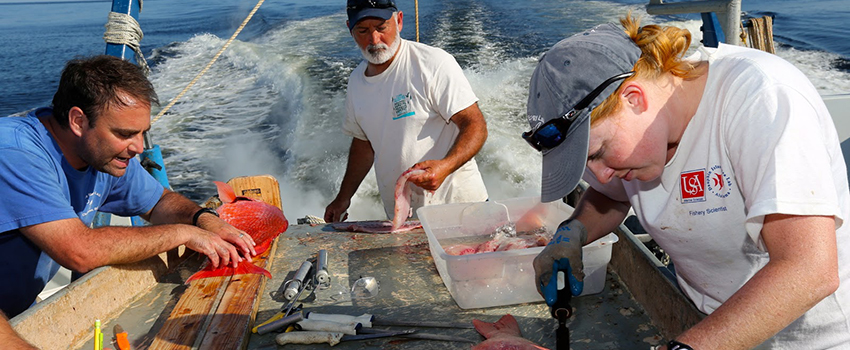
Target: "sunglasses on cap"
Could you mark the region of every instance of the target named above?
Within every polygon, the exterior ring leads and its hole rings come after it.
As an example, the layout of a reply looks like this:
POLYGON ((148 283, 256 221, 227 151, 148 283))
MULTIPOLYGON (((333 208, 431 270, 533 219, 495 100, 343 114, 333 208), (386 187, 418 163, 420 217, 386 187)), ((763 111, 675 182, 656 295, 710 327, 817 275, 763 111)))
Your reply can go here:
POLYGON ((540 152, 551 149, 558 146, 566 139, 566 135, 570 127, 582 110, 586 109, 596 97, 600 95, 608 86, 617 81, 633 76, 636 72, 632 71, 617 75, 608 79, 602 83, 581 100, 569 111, 562 116, 548 121, 536 128, 522 134, 522 138, 535 149, 540 152))
POLYGON ((392 0, 348 0, 347 3, 347 11, 354 11, 369 8, 385 9, 390 8, 396 8, 395 2, 392 0))

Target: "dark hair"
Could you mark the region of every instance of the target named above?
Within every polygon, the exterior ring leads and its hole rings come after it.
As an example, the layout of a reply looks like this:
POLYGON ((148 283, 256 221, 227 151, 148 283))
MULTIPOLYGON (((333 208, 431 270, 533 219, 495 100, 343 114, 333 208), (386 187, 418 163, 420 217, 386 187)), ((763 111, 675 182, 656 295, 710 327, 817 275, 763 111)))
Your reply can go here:
POLYGON ((151 105, 160 103, 152 85, 143 72, 141 68, 129 62, 117 57, 106 55, 99 55, 88 58, 80 58, 69 61, 63 69, 58 89, 53 98, 53 115, 61 127, 67 128, 69 124, 68 113, 72 107, 79 107, 86 115, 92 126, 99 115, 108 107, 113 106, 125 107, 126 103, 119 97, 119 93, 123 93, 138 101, 151 105))

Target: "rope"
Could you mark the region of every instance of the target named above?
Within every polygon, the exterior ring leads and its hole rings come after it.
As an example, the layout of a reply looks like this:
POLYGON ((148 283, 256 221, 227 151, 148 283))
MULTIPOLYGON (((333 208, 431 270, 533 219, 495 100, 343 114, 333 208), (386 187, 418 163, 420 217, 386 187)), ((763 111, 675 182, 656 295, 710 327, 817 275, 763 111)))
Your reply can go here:
POLYGON ((748 20, 746 25, 749 38, 748 46, 753 48, 771 53, 775 53, 775 49, 773 39, 772 26, 773 18, 769 16, 765 16, 761 18, 753 18, 748 20))
POLYGON ((418 42, 420 41, 419 36, 419 1, 415 0, 415 17, 416 37, 416 41, 418 42))
POLYGON ((195 77, 175 98, 170 101, 168 105, 159 112, 153 119, 151 123, 155 123, 191 88, 209 69, 219 57, 239 34, 247 24, 265 0, 259 0, 258 2, 245 19, 230 38, 214 56, 210 61, 195 77))
POLYGON ((135 52, 135 58, 145 75, 149 74, 150 70, 144 57, 140 49, 139 43, 143 37, 143 33, 138 23, 133 17, 128 14, 115 12, 109 12, 108 21, 105 25, 106 30, 103 36, 104 41, 111 44, 124 45, 130 48, 135 52))

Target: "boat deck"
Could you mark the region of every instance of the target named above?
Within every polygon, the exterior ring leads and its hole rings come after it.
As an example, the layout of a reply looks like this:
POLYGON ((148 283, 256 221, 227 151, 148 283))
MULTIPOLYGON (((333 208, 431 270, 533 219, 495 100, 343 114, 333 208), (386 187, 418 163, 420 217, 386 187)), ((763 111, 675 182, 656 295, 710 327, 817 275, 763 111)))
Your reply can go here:
MULTIPOLYGON (((316 291, 300 302, 306 311, 354 315, 371 314, 381 320, 433 321, 471 323, 474 318, 493 322, 506 313, 516 317, 525 338, 548 348, 555 348, 554 332, 557 323, 549 314, 548 308, 543 302, 508 306, 465 310, 458 307, 441 280, 430 254, 426 236, 422 229, 396 234, 372 234, 336 232, 328 225, 295 225, 280 236, 270 270, 273 277, 265 285, 256 315, 256 323, 264 322, 287 304, 282 296, 284 282, 292 277, 303 261, 314 256, 321 249, 327 249, 331 288, 316 291), (379 283, 379 293, 373 298, 351 300, 350 287, 355 280, 366 276, 375 277, 379 283)), ((569 323, 572 349, 600 349, 645 348, 660 341, 661 335, 648 316, 632 297, 618 276, 609 269, 604 289, 600 294, 577 297, 572 300, 574 314, 569 323)), ((199 259, 192 259, 177 269, 163 276, 155 286, 132 303, 116 318, 102 323, 107 342, 114 324, 119 324, 127 331, 134 348, 147 348, 163 326, 174 321, 168 318, 185 288, 182 282, 198 267, 199 259)), ((343 342, 333 347, 343 349, 379 348, 388 349, 468 349, 472 343, 392 338, 343 342)), ((479 342, 484 339, 473 329, 417 328, 420 333, 452 335, 479 342)), ((250 334, 247 349, 274 349, 274 333, 264 335, 250 334)), ((329 348, 328 344, 286 345, 292 349, 310 349, 329 348)), ((177 348, 194 348, 196 344, 173 344, 177 348)), ((80 349, 91 349, 93 345, 90 338, 80 349)))

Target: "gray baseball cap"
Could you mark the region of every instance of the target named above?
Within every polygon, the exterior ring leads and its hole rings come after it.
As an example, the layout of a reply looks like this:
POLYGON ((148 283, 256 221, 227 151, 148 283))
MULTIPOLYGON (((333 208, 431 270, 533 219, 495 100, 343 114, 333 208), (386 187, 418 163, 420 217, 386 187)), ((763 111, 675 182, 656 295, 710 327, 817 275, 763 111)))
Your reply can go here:
POLYGON ((543 150, 542 181, 541 191, 542 201, 549 202, 563 198, 577 186, 584 172, 587 160, 590 125, 590 112, 619 88, 619 80, 625 78, 624 73, 631 72, 641 55, 641 50, 626 34, 622 27, 610 23, 598 26, 560 41, 542 56, 531 78, 527 111, 528 121, 533 131, 551 119, 561 118, 596 89, 602 87, 601 93, 590 101, 588 107, 577 112, 568 128, 563 142, 553 148, 543 150), (607 87, 599 85, 608 81, 607 87), (620 75, 618 79, 611 78, 620 75))

